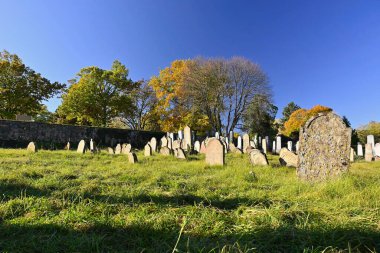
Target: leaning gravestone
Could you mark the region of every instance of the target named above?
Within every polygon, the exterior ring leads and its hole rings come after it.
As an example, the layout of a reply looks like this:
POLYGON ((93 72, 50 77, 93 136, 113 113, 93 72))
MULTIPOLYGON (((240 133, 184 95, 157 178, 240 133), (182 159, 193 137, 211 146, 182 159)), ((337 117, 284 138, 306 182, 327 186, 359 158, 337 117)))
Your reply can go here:
POLYGON ((84 140, 81 140, 78 145, 77 152, 79 153, 83 153, 81 154, 85 153, 85 147, 86 149, 85 145, 86 147, 85 142, 84 140))
MULTIPOLYGON (((269 164, 266 155, 259 150, 257 149, 252 149, 250 153, 249 152, 250 161, 252 165, 261 166, 268 166, 269 164)), ((263 140, 265 140, 264 138, 263 140)))
POLYGON ((366 144, 365 145, 365 161, 372 161, 374 157, 373 154, 372 144, 370 143, 366 144))
POLYGON ((347 127, 346 125, 340 117, 333 113, 329 113, 327 114, 320 114, 308 120, 305 125, 301 128, 300 133, 299 161, 297 169, 297 174, 299 178, 312 181, 317 180, 322 180, 339 175, 349 170, 349 160, 351 141, 351 128, 347 127))
POLYGON ((170 149, 167 147, 161 147, 160 152, 161 155, 165 155, 166 156, 171 155, 171 149, 170 149))
POLYGON ((152 152, 157 152, 157 141, 155 137, 152 137, 150 141, 151 149, 152 147, 152 152))
POLYGON ((131 152, 132 153, 128 153, 128 159, 129 163, 133 163, 133 164, 138 162, 137 155, 135 153, 131 152))
POLYGON ((175 153, 175 157, 179 159, 186 159, 186 156, 184 150, 180 148, 179 148, 177 149, 176 149, 175 153))
POLYGON ((32 152, 37 152, 37 150, 36 146, 34 142, 30 142, 27 147, 27 151, 32 152))
POLYGON ((146 144, 144 148, 144 156, 151 156, 152 154, 152 149, 150 145, 151 144, 146 144))
POLYGON ((297 167, 298 160, 298 156, 286 148, 282 148, 279 153, 279 160, 281 165, 289 167, 297 167))
POLYGON ((220 140, 215 138, 211 138, 206 147, 206 163, 209 165, 224 165, 224 161, 225 155, 224 146, 220 140))

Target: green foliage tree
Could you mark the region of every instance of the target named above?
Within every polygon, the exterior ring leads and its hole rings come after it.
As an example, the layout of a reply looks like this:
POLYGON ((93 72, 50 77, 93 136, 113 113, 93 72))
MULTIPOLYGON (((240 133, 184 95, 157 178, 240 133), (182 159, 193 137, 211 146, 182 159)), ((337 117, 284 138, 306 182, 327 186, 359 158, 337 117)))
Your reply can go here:
POLYGON ((57 82, 52 83, 41 75, 25 65, 19 57, 4 50, 5 51, 0 52, 0 118, 14 119, 17 114, 27 114, 32 116, 37 115, 43 106, 42 101, 46 100, 60 93, 60 91, 66 86, 57 82))
POLYGON ((367 143, 367 136, 370 135, 374 135, 375 140, 376 144, 378 142, 380 142, 380 122, 372 121, 367 124, 357 129, 356 130, 360 143, 364 144, 367 143))
POLYGON ((60 122, 85 125, 102 126, 108 126, 112 118, 116 117, 121 113, 128 114, 133 110, 133 106, 131 96, 131 92, 136 88, 136 84, 132 80, 128 78, 129 71, 125 66, 118 61, 114 61, 111 70, 104 70, 94 66, 81 69, 76 78, 71 81, 72 85, 70 87, 62 97, 62 104, 58 107, 57 112, 60 122))
POLYGON ((264 95, 255 95, 247 110, 243 116, 243 130, 252 134, 257 134, 261 136, 269 136, 273 137, 277 134, 278 130, 275 123, 275 117, 277 113, 278 109, 271 101, 270 98, 264 95))
POLYGON ((301 109, 302 108, 293 102, 291 102, 286 106, 285 106, 282 113, 283 117, 281 120, 282 125, 283 124, 287 121, 288 121, 289 118, 291 114, 295 111, 299 109, 301 109))
POLYGON ((53 123, 55 120, 55 114, 51 112, 48 110, 46 105, 42 105, 40 110, 38 112, 33 118, 34 121, 36 122, 49 123, 53 123))

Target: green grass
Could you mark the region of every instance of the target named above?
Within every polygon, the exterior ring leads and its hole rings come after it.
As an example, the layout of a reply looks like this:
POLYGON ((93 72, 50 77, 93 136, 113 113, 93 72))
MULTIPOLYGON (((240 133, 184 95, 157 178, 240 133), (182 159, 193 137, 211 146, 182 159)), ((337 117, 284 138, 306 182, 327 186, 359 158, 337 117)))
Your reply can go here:
POLYGON ((280 167, 275 156, 269 156, 272 167, 251 167, 248 157, 230 154, 226 156, 227 167, 209 167, 205 165, 203 156, 190 156, 187 161, 156 155, 146 158, 138 152, 139 164, 128 164, 126 155, 112 156, 105 153, 94 155, 89 154, 81 155, 71 151, 41 151, 33 155, 23 150, 0 150, 0 252, 323 252, 380 252, 380 162, 368 163, 360 161, 352 165, 350 173, 339 179, 323 183, 308 184, 297 179, 295 169, 280 167))

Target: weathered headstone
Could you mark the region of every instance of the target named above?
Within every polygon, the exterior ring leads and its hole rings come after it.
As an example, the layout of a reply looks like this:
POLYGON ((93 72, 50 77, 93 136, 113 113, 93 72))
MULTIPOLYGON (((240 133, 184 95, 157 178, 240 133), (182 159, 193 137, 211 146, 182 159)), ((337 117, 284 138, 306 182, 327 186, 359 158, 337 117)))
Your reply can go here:
POLYGON ((292 141, 288 141, 287 143, 287 147, 289 151, 293 151, 292 148, 293 150, 293 145, 292 141))
POLYGON ((277 136, 276 139, 276 154, 280 154, 279 153, 282 147, 281 136, 277 136))
POLYGON ((186 147, 187 145, 190 149, 191 151, 192 146, 193 148, 192 143, 192 137, 191 130, 189 126, 185 126, 184 131, 184 139, 186 143, 186 147))
POLYGON ((183 139, 183 132, 184 131, 180 130, 178 132, 178 139, 181 140, 183 139))
POLYGON ((256 148, 256 145, 254 141, 252 140, 250 141, 250 145, 252 148, 256 148))
POLYGON ((161 139, 161 147, 167 147, 168 145, 168 141, 167 137, 163 136, 161 139))
POLYGON ((186 156, 184 150, 180 148, 179 148, 175 150, 177 151, 176 152, 175 154, 176 158, 181 159, 186 159, 186 156))
POLYGON ((350 162, 354 162, 354 150, 352 147, 350 150, 350 162))
POLYGON ((373 154, 372 144, 370 143, 366 144, 365 145, 365 161, 372 161, 374 157, 373 154))
POLYGON ((224 151, 224 146, 221 141, 215 138, 212 138, 208 143, 206 149, 206 163, 209 165, 224 165, 225 152, 224 151))
POLYGON ((367 144, 371 144, 372 146, 372 150, 374 151, 375 144, 374 135, 368 135, 367 138, 367 144))
POLYGON ((34 142, 30 142, 27 147, 27 151, 32 152, 37 152, 37 150, 36 146, 34 142))
POLYGON ((357 154, 359 157, 363 157, 363 146, 359 143, 358 142, 357 149, 357 154))
POLYGON ((157 139, 154 137, 152 137, 150 141, 151 149, 152 147, 152 152, 157 152, 157 139))
POLYGON ((202 141, 201 143, 200 152, 198 153, 205 154, 206 154, 206 148, 205 141, 202 141))
POLYGON ((326 114, 320 114, 308 120, 304 126, 300 131, 300 136, 299 161, 297 169, 297 174, 299 178, 309 180, 321 180, 337 176, 347 171, 350 165, 349 158, 351 142, 351 128, 347 127, 346 125, 340 117, 333 113, 326 114))
POLYGON ((289 167, 297 167, 298 161, 298 156, 292 152, 290 151, 286 148, 282 148, 279 153, 279 160, 281 165, 289 167))
POLYGON ((85 153, 85 147, 86 149, 85 141, 83 140, 81 140, 78 145, 77 152, 79 153, 83 153, 81 154, 85 153))
POLYGON ((115 150, 115 154, 119 155, 120 153, 121 155, 122 148, 120 143, 116 145, 115 150))
POLYGON ((108 147, 108 153, 114 155, 114 149, 112 147, 108 147))
POLYGON ((215 138, 219 139, 220 135, 219 136, 219 132, 215 132, 215 138))
MULTIPOLYGON (((249 154, 251 164, 257 166, 268 166, 269 164, 266 155, 259 150, 257 149, 252 149, 250 153, 249 154)), ((265 140, 264 138, 263 141, 265 140)))
POLYGON ((170 151, 172 150, 167 147, 161 147, 160 152, 161 155, 165 155, 166 156, 171 155, 172 152, 170 151))
POLYGON ((376 143, 375 146, 374 150, 374 154, 375 156, 379 156, 380 158, 380 143, 376 143))
POLYGON ((131 153, 131 147, 132 149, 131 144, 126 144, 126 143, 122 145, 122 152, 123 154, 127 154, 131 153))
POLYGON ((267 140, 268 139, 264 138, 262 140, 262 149, 264 154, 267 154, 267 140))
POLYGON ((299 149, 299 141, 297 141, 296 144, 296 152, 298 155, 299 149))
POLYGON ((194 152, 195 150, 198 154, 200 151, 200 142, 199 141, 195 141, 194 146, 194 152))
POLYGON ((70 142, 67 142, 67 143, 64 149, 66 150, 70 150, 70 142))
POLYGON ((133 163, 133 164, 138 162, 137 155, 135 153, 131 152, 129 153, 128 154, 128 159, 129 163, 133 163))
POLYGON ((275 154, 276 150, 276 141, 273 141, 272 148, 272 154, 275 154))
POLYGON ((237 147, 238 149, 242 149, 242 140, 241 136, 238 136, 237 143, 237 147))
POLYGON ((90 152, 94 153, 95 151, 94 142, 92 138, 90 141, 90 152))
POLYGON ((234 141, 234 135, 233 131, 230 131, 229 136, 229 143, 233 143, 234 141))
POLYGON ((243 153, 244 153, 248 152, 246 150, 250 145, 249 135, 248 134, 244 134, 243 137, 243 153))
POLYGON ((179 140, 175 140, 174 142, 173 140, 173 144, 172 147, 173 145, 173 150, 177 149, 181 147, 181 142, 183 141, 179 140))
POLYGON ((148 144, 146 144, 144 148, 144 156, 151 156, 152 154, 152 149, 150 145, 148 144))

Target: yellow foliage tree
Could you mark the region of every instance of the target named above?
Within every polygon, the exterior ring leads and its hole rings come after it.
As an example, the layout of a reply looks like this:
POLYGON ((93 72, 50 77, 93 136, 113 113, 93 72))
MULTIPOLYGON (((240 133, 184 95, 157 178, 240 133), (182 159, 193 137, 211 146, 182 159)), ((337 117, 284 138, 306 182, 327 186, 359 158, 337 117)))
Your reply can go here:
POLYGON ((151 78, 149 84, 154 90, 158 101, 155 110, 160 117, 159 122, 161 130, 166 131, 177 131, 187 125, 193 129, 199 131, 210 129, 208 117, 192 109, 191 103, 188 103, 186 95, 186 74, 188 73, 190 64, 192 64, 192 60, 174 60, 170 66, 160 71, 159 75, 151 78))
POLYGON ((281 132, 284 135, 293 138, 298 136, 300 128, 305 125, 305 124, 311 117, 315 116, 320 113, 325 113, 330 112, 333 110, 330 108, 325 106, 319 105, 315 106, 309 110, 303 109, 299 109, 295 111, 291 114, 289 118, 284 124, 284 126, 281 132))

